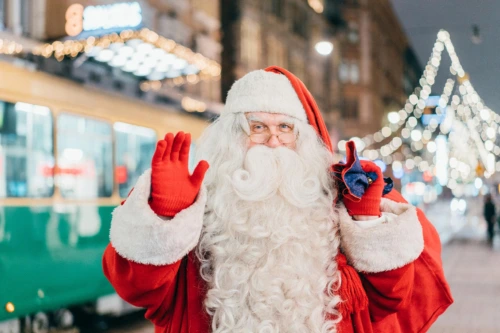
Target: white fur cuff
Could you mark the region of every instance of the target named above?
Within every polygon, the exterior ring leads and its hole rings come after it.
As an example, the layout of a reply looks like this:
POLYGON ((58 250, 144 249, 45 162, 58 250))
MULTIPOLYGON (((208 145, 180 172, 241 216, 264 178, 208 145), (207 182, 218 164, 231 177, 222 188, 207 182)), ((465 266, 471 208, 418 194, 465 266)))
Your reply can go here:
POLYGON ((129 260, 143 264, 164 265, 173 263, 181 259, 193 249, 199 240, 202 226, 206 200, 206 189, 202 187, 197 199, 191 206, 180 212, 170 220, 165 220, 155 214, 151 209, 148 202, 151 185, 151 172, 149 168, 139 179, 134 189, 125 203, 114 210, 111 225, 110 238, 112 245, 121 256, 129 260))
POLYGON ((413 261, 419 257, 424 247, 423 231, 417 216, 416 208, 408 204, 399 203, 383 198, 381 204, 381 210, 386 221, 376 226, 369 228, 360 228, 352 219, 342 203, 339 208, 339 212, 341 235, 341 243, 343 250, 351 265, 359 271, 373 273, 392 270, 403 266, 413 261))

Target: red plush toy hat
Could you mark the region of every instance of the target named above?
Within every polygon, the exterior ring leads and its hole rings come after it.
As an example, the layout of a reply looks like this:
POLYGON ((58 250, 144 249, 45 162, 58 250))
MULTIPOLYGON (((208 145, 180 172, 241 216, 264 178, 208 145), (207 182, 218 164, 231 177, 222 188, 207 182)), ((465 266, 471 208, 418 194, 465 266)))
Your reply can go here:
POLYGON ((285 114, 303 121, 307 121, 316 131, 323 141, 327 148, 331 151, 333 150, 329 134, 319 109, 314 99, 301 80, 288 71, 277 66, 272 66, 262 70, 258 70, 250 72, 234 83, 228 94, 225 106, 225 111, 234 113, 249 112, 264 112, 285 114))

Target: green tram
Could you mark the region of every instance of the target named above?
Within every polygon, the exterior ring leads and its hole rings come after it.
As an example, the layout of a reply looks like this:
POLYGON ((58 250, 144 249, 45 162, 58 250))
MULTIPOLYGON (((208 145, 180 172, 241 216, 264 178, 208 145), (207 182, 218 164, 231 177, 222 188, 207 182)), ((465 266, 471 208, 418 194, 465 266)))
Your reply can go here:
POLYGON ((111 212, 127 195, 140 174, 148 168, 158 138, 168 131, 188 130, 195 138, 200 135, 207 124, 204 120, 120 96, 115 96, 46 74, 29 70, 0 62, 0 333, 28 332, 47 332, 49 326, 60 327, 71 325, 73 309, 84 308, 98 314, 120 314, 127 310, 102 273, 101 260, 103 251, 109 240, 111 212))

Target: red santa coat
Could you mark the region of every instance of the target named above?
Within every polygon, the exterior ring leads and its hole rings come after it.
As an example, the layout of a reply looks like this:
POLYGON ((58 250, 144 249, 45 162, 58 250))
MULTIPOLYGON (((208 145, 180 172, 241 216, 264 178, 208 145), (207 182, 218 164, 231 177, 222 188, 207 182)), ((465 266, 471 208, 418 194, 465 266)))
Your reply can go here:
MULTIPOLYGON (((351 310, 336 327, 339 333, 397 333, 426 332, 439 315, 453 302, 449 287, 444 277, 440 256, 441 248, 437 232, 421 211, 406 203, 399 193, 392 191, 382 200, 381 209, 387 218, 385 222, 370 228, 360 228, 352 221, 344 207, 339 206, 339 220, 341 232, 341 246, 344 253, 339 259, 339 267, 351 264, 358 273, 363 285, 362 294, 368 298, 368 306, 362 307, 343 304, 343 308, 351 310)), ((146 318, 155 323, 155 333, 209 333, 211 321, 203 305, 207 286, 199 274, 199 263, 193 251, 197 244, 201 230, 207 193, 202 189, 195 203, 168 221, 156 216, 149 207, 150 171, 147 171, 139 180, 128 200, 114 211, 111 230, 111 242, 104 253, 103 264, 104 273, 122 298, 135 306, 146 308, 146 318)))

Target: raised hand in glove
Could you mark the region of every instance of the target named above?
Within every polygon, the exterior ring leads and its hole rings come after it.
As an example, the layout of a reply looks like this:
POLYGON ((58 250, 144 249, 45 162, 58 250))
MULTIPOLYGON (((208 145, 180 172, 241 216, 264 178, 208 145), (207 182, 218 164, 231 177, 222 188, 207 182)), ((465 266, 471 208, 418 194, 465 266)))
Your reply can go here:
POLYGON ((380 205, 382 196, 387 193, 392 189, 392 180, 389 178, 384 179, 380 168, 374 162, 365 160, 359 160, 356 150, 354 142, 350 141, 346 143, 346 163, 340 163, 333 166, 334 175, 337 179, 339 190, 339 195, 345 206, 350 216, 381 216, 380 205))
POLYGON ((180 132, 174 137, 172 133, 168 133, 163 140, 158 141, 155 153, 152 160, 151 191, 150 206, 157 215, 173 217, 179 212, 193 204, 200 189, 205 174, 210 165, 205 161, 200 161, 191 176, 189 173, 188 166, 189 154, 191 142, 191 134, 180 132))

